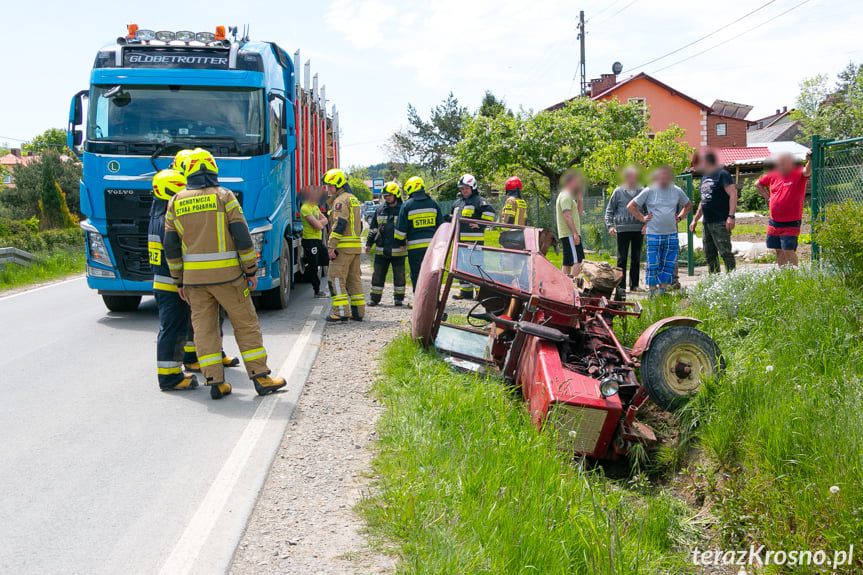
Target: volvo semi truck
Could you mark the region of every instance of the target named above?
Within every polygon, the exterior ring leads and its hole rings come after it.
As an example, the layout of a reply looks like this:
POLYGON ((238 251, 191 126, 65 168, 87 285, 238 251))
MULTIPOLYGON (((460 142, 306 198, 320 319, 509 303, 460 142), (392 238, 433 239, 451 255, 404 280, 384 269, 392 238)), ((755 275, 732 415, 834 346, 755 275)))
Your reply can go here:
POLYGON ((87 217, 81 224, 87 235, 87 285, 99 293, 110 311, 136 310, 142 296, 152 293, 152 276, 148 259, 147 236, 153 174, 170 166, 176 151, 199 147, 209 150, 217 159, 220 183, 239 198, 259 255, 258 287, 255 295, 264 308, 286 308, 294 282, 302 275, 301 223, 298 212, 298 191, 307 186, 321 186, 323 172, 339 165, 338 115, 334 106, 328 108, 324 89, 311 74, 308 60, 301 68, 299 50, 291 57, 274 42, 251 41, 245 33, 239 36, 236 28, 217 27, 213 32, 150 30, 130 24, 125 35, 98 51, 90 76, 89 88, 76 94, 71 102, 67 135, 69 147, 82 157, 83 175, 80 184, 81 210, 87 217))

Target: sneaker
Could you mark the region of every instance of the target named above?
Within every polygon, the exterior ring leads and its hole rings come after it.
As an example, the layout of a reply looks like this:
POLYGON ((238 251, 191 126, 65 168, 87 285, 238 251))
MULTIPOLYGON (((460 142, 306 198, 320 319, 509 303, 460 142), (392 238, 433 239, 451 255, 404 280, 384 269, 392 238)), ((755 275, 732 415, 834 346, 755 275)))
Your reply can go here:
POLYGON ((321 291, 319 291, 314 294, 314 298, 328 298, 329 296, 330 295, 325 292, 321 291))
POLYGON ((638 293, 643 291, 645 290, 643 290, 637 286, 635 286, 629 288, 630 293, 638 293))
POLYGON ((262 375, 252 379, 255 388, 258 394, 262 396, 273 392, 286 386, 286 380, 283 378, 272 379, 269 375, 262 375))
POLYGON ((331 322, 335 323, 342 322, 346 322, 350 320, 350 317, 346 317, 335 315, 329 315, 326 319, 327 322, 331 322))
POLYGON ((171 387, 161 388, 162 391, 179 391, 196 389, 199 385, 196 375, 186 373, 188 374, 184 374, 184 379, 179 383, 171 387))
POLYGON ((232 391, 232 386, 228 383, 223 382, 218 384, 210 384, 210 390, 211 398, 215 400, 220 399, 225 396, 229 395, 232 391))
POLYGON ((240 359, 236 357, 223 356, 221 362, 224 367, 237 367, 240 363, 240 359))

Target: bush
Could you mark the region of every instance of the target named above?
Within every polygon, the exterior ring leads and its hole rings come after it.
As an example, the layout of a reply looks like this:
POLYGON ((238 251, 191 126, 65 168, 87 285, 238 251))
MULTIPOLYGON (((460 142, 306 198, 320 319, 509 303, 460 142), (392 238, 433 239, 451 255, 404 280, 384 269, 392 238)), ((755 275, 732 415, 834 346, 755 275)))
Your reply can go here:
POLYGON ((348 184, 351 189, 353 194, 361 201, 370 201, 373 197, 372 192, 362 179, 354 177, 350 177, 348 180, 348 184))
POLYGON ((43 252, 63 248, 73 248, 84 247, 84 231, 78 228, 68 228, 38 232, 39 221, 34 217, 29 220, 12 220, 0 219, 0 247, 12 247, 32 253, 43 252))
POLYGON ((768 208, 768 203, 758 192, 755 187, 756 180, 749 180, 740 190, 738 204, 744 211, 766 211, 768 208))
POLYGON ((844 202, 828 205, 821 213, 819 219, 814 226, 814 239, 822 249, 824 254, 824 260, 834 269, 843 275, 845 279, 854 285, 863 285, 863 203, 848 200, 844 202))

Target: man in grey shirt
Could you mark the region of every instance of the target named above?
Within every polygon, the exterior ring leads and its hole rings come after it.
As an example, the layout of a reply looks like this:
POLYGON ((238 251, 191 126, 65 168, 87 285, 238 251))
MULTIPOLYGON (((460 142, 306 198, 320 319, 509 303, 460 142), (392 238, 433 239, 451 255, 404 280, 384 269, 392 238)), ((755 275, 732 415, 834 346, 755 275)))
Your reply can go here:
POLYGON ((631 266, 629 273, 629 288, 632 293, 640 290, 638 289, 644 225, 631 214, 627 208, 628 204, 639 194, 643 187, 638 183, 639 174, 637 168, 630 166, 623 172, 624 184, 614 190, 608 202, 605 213, 605 222, 610 234, 617 237, 617 267, 626 272, 628 259, 631 266))
POLYGON ((681 189, 673 184, 673 172, 669 166, 661 166, 653 172, 653 185, 645 189, 627 205, 628 210, 636 219, 646 224, 647 246, 647 261, 646 268, 647 282, 651 296, 663 294, 667 288, 673 281, 679 248, 677 224, 684 219, 691 209, 692 203, 681 189), (642 214, 642 208, 647 209, 647 215, 642 214))

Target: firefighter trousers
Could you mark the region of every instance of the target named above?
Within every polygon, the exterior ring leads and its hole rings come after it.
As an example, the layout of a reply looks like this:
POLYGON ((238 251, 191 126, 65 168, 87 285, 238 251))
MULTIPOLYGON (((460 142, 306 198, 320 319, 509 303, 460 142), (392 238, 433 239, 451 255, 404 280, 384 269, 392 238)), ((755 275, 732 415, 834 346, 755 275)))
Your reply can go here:
POLYGON ((408 262, 410 269, 410 274, 412 285, 412 290, 415 294, 421 267, 427 248, 423 247, 423 248, 408 249, 408 262))
POLYGON ((255 310, 251 298, 250 290, 244 276, 228 283, 204 286, 184 286, 184 294, 191 308, 191 317, 199 363, 207 384, 212 385, 224 382, 224 367, 221 360, 222 338, 219 323, 219 305, 223 308, 231 322, 236 340, 249 378, 253 378, 270 373, 267 364, 267 353, 263 346, 262 335, 255 310))
MULTIPOLYGON (((474 290, 477 286, 468 281, 463 279, 459 279, 459 289, 462 296, 473 297, 474 290)), ((483 246, 485 241, 475 241, 470 243, 476 244, 478 246, 483 246)))
POLYGON ((352 316, 361 320, 365 314, 365 300, 361 277, 360 254, 353 254, 339 253, 336 258, 330 262, 328 275, 328 279, 334 314, 344 318, 352 316))
POLYGON ((401 302, 404 300, 406 279, 405 270, 405 256, 388 256, 384 253, 374 255, 373 275, 371 282, 371 300, 377 303, 381 301, 383 291, 388 271, 391 265, 393 272, 393 280, 394 302, 401 302))
POLYGON ((184 380, 183 364, 191 364, 197 361, 193 339, 190 308, 188 304, 182 300, 176 292, 154 290, 154 295, 157 305, 160 324, 157 340, 157 372, 159 387, 168 390, 184 380))

